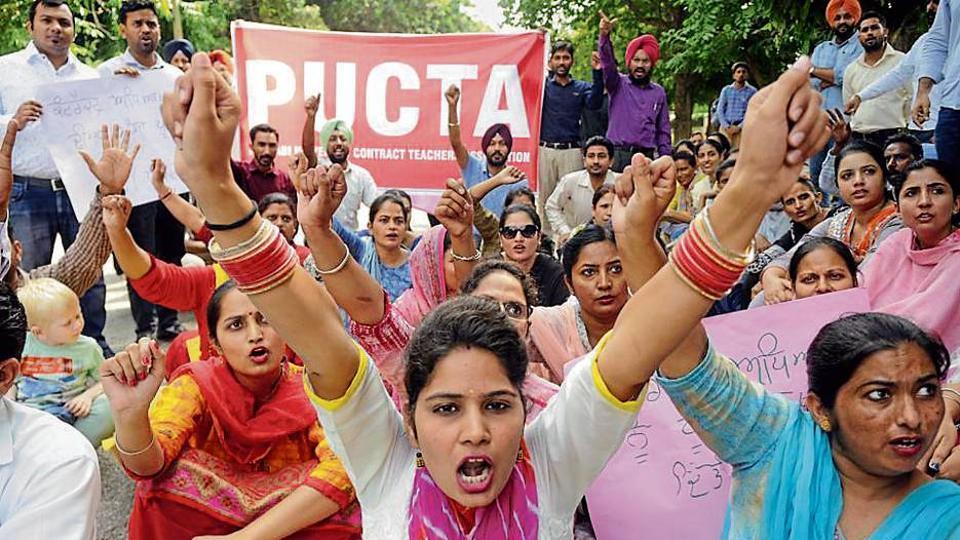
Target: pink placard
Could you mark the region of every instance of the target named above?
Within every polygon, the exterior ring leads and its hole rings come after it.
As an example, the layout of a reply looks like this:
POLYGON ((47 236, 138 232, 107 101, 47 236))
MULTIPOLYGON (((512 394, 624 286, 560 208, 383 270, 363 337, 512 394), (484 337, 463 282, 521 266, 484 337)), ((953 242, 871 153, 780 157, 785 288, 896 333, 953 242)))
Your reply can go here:
MULTIPOLYGON (((723 463, 702 442, 680 415, 669 398, 652 380, 646 402, 620 448, 586 494, 591 517, 598 540, 717 539, 722 531, 731 480, 730 467, 723 463)), ((869 311, 869 302, 864 289, 846 291, 707 319, 703 321, 715 349, 732 360, 751 380, 799 401, 806 391, 806 350, 820 328, 846 314, 869 311)))

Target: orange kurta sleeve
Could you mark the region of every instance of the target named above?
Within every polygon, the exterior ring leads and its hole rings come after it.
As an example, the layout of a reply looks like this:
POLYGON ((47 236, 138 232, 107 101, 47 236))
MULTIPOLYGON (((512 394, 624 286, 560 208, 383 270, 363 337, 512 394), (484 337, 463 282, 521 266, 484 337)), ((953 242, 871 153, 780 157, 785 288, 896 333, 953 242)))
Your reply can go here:
POLYGON ((355 497, 355 492, 344 467, 330 447, 319 424, 314 424, 310 429, 308 439, 311 443, 315 443, 315 454, 319 461, 318 465, 312 470, 306 484, 315 489, 334 502, 342 509, 352 503, 355 497))

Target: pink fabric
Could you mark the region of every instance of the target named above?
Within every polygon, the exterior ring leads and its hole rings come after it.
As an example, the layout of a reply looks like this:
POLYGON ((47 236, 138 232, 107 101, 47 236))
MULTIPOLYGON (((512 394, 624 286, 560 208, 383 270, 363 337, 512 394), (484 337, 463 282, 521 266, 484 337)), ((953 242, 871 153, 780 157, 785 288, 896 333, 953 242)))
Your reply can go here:
POLYGON ((956 308, 960 296, 960 230, 956 231, 932 248, 920 250, 915 248, 913 233, 910 229, 902 229, 891 236, 881 244, 864 270, 863 286, 867 289, 873 309, 908 318, 927 330, 938 334, 950 352, 954 353, 960 349, 960 309, 956 308))
POLYGON ((446 233, 445 227, 439 225, 429 229, 422 235, 420 240, 410 257, 410 270, 413 287, 396 299, 395 304, 396 308, 408 323, 415 326, 433 309, 447 299, 447 291, 445 279, 443 243, 446 233))
POLYGON ((549 373, 548 378, 552 383, 560 384, 564 377, 564 365, 571 360, 584 356, 589 351, 585 349, 579 335, 576 321, 577 315, 577 310, 574 304, 569 301, 559 306, 535 308, 530 319, 530 339, 532 346, 532 357, 542 361, 549 373))
POLYGON ((410 502, 408 535, 411 540, 443 539, 454 540, 532 540, 538 539, 538 502, 535 473, 525 447, 523 447, 524 459, 515 465, 508 481, 495 501, 487 506, 475 509, 473 530, 464 533, 456 518, 457 507, 434 482, 426 468, 417 468, 410 502))
POLYGON ((658 41, 653 35, 645 34, 634 39, 629 43, 626 49, 625 62, 625 67, 629 70, 630 63, 638 49, 643 49, 651 60, 651 65, 654 66, 657 64, 660 57, 660 47, 658 41))

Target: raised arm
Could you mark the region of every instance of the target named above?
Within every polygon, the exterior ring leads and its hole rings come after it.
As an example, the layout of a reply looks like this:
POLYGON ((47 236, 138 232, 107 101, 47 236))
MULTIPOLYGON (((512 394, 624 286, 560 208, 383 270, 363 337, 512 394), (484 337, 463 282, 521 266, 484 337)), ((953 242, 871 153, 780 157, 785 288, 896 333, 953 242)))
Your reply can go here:
POLYGON ((444 94, 448 105, 448 134, 450 145, 453 150, 459 167, 461 171, 465 169, 469 160, 469 153, 462 141, 461 130, 458 107, 461 95, 460 88, 455 85, 451 85, 444 94))
MULTIPOLYGON (((278 331, 303 360, 314 392, 322 399, 336 399, 344 396, 360 365, 360 358, 353 342, 346 332, 335 304, 323 288, 296 263, 290 264, 291 253, 278 248, 281 243, 279 231, 261 227, 262 222, 252 203, 232 180, 229 156, 241 109, 239 97, 214 71, 207 55, 199 53, 194 56, 191 71, 179 79, 175 91, 164 95, 164 121, 177 143, 176 170, 198 199, 210 224, 230 225, 214 231, 218 249, 210 250, 278 331), (269 269, 274 276, 265 276, 252 266, 248 270, 257 272, 254 279, 238 273, 241 257, 260 253, 269 246, 278 250, 269 269), (267 231, 268 237, 259 236, 259 231, 267 231)), ((317 171, 314 175, 317 191, 333 192, 342 198, 346 188, 342 168, 336 164, 328 171, 317 171)), ((316 204, 326 204, 321 198, 316 204)))
POLYGON ((513 166, 507 166, 497 174, 490 178, 476 184, 469 188, 469 194, 472 199, 478 203, 492 191, 498 187, 505 185, 512 185, 526 179, 526 175, 519 169, 513 166))
MULTIPOLYGON (((709 211, 712 232, 720 249, 725 252, 741 253, 746 252, 767 210, 795 181, 805 160, 821 148, 829 137, 825 115, 820 109, 821 98, 808 84, 809 59, 802 58, 775 83, 759 92, 751 101, 745 121, 743 150, 729 184, 709 211)), ((700 362, 706 337, 698 323, 713 303, 713 299, 690 286, 680 267, 672 262, 655 274, 628 302, 619 316, 611 338, 598 358, 598 370, 614 396, 623 401, 633 399, 658 367, 666 376, 674 378, 686 374, 700 362)), ((660 176, 641 158, 633 163, 640 168, 632 174, 632 193, 625 193, 620 183, 615 204, 616 211, 628 215, 639 213, 654 214, 662 202, 657 187, 674 179, 660 176)))
POLYGON ((193 234, 197 234, 204 226, 206 222, 202 213, 199 209, 177 195, 170 187, 165 184, 166 165, 161 159, 154 159, 151 163, 151 182, 158 196, 159 200, 175 219, 183 225, 193 234))
POLYGON ((455 285, 454 289, 459 289, 459 284, 464 282, 482 256, 481 250, 477 248, 473 237, 472 228, 474 220, 474 203, 469 191, 465 188, 463 180, 448 179, 446 188, 436 206, 434 214, 447 231, 450 238, 450 247, 458 284, 447 284, 448 286, 455 285))
POLYGON ((604 95, 604 79, 599 52, 593 51, 591 54, 591 67, 592 83, 590 91, 586 101, 586 108, 592 110, 597 110, 602 107, 604 95))
POLYGON ((599 13, 600 19, 598 45, 601 67, 604 83, 609 94, 614 94, 619 88, 621 80, 616 61, 610 34, 617 19, 610 19, 601 11, 599 13))
POLYGON ((301 141, 302 151, 307 160, 308 168, 316 167, 318 163, 318 158, 316 150, 316 117, 320 104, 321 94, 308 97, 304 105, 306 116, 302 132, 302 139, 301 141))

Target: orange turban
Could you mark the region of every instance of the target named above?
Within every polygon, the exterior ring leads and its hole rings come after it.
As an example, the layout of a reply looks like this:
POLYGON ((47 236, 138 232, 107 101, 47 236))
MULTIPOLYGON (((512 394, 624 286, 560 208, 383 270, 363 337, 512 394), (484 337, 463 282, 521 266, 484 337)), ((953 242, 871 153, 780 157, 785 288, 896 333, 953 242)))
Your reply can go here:
POLYGON ((650 59, 652 67, 656 65, 660 56, 660 49, 659 44, 656 38, 650 34, 646 34, 636 38, 629 43, 626 49, 625 65, 629 71, 630 62, 636 53, 638 49, 643 49, 650 59))
POLYGON ((858 0, 830 0, 826 9, 826 18, 829 25, 833 25, 834 18, 838 11, 842 8, 849 12, 852 16, 855 22, 859 21, 861 16, 861 7, 858 0))

